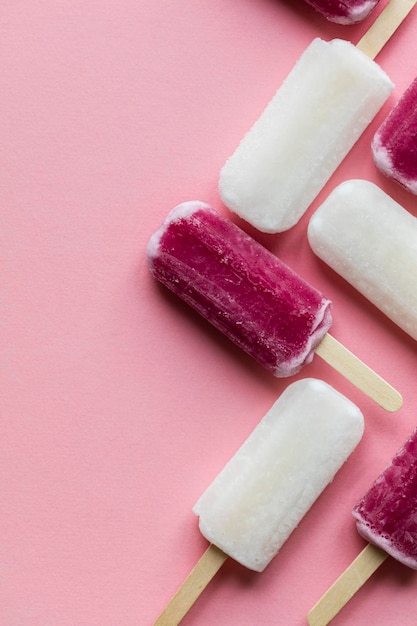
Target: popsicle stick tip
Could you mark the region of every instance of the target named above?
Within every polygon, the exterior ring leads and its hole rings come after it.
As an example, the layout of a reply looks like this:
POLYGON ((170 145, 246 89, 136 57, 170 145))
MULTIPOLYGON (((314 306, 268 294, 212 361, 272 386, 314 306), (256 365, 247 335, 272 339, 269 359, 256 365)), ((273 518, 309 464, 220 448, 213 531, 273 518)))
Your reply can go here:
POLYGON ((388 401, 387 404, 386 410, 389 412, 395 412, 399 410, 402 406, 403 404, 403 399, 401 394, 393 388, 391 386, 391 391, 389 403, 388 401))
POLYGON ((228 555, 211 543, 193 569, 155 622, 153 626, 177 626, 182 620, 209 583, 227 559, 228 555))
POLYGON ((324 594, 310 611, 307 616, 307 621, 310 626, 327 626, 332 620, 366 582, 384 561, 388 558, 388 554, 373 544, 368 544, 341 575, 324 594))

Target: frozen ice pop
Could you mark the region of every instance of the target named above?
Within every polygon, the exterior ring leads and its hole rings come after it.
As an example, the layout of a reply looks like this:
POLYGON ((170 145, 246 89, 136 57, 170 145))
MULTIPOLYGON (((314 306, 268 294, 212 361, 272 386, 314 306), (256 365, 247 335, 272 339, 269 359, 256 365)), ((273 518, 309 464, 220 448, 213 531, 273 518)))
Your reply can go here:
POLYGON ((232 156, 227 160, 220 174, 219 185, 220 196, 227 207, 261 231, 272 233, 284 231, 295 225, 391 93, 393 85, 381 68, 349 42, 341 40, 326 41, 315 39, 301 57, 253 127, 245 136, 232 156))
POLYGON ((417 293, 415 288, 417 272, 417 219, 392 199, 375 184, 364 180, 349 180, 336 187, 313 215, 308 226, 308 238, 313 251, 413 338, 417 340, 417 293))
POLYGON ((223 166, 219 179, 219 193, 226 206, 259 230, 270 233, 285 231, 296 224, 387 99, 394 85, 385 72, 372 60, 417 0, 391 0, 356 47, 348 41, 337 39, 327 42, 319 38, 314 40, 301 56, 264 111, 223 166))
POLYGON ((405 565, 413 569, 417 569, 417 428, 388 465, 385 470, 375 481, 353 510, 358 532, 370 543, 319 601, 309 614, 309 625, 314 626, 324 626, 333 618, 374 572, 385 559, 390 555, 405 565))
MULTIPOLYGON (((306 378, 290 385, 256 427, 250 436, 209 486, 194 506, 194 511, 199 517, 199 529, 211 545, 208 550, 210 560, 214 549, 219 568, 228 556, 254 571, 263 571, 360 441, 364 427, 363 415, 352 402, 321 380, 306 378)), ((200 567, 197 582, 188 578, 155 624, 173 626, 179 622, 215 573, 213 566, 202 576, 200 567)))
POLYGON ((372 142, 372 150, 375 163, 381 172, 397 181, 411 192, 417 195, 417 79, 416 77, 377 131, 372 142))
POLYGON ((327 334, 332 321, 330 301, 275 256, 229 220, 223 217, 208 205, 197 201, 181 203, 171 211, 162 225, 150 239, 147 250, 148 263, 153 276, 179 296, 219 330, 277 377, 292 376, 313 359, 315 351, 365 392, 388 410, 396 410, 401 403, 401 396, 371 370, 327 334))
POLYGON ((148 248, 148 260, 153 274, 227 336, 276 376, 281 377, 293 375, 313 358, 315 348, 325 335, 332 322, 330 301, 303 280, 268 251, 263 248, 230 221, 223 218, 209 206, 198 202, 187 202, 178 206, 171 212, 159 231, 151 238, 148 248))
POLYGON ((354 508, 353 514, 356 519, 357 530, 366 540, 378 546, 402 563, 413 569, 417 569, 417 428, 404 445, 394 457, 386 469, 376 480, 367 492, 354 508))
POLYGON ((330 21, 345 25, 353 24, 362 21, 367 17, 380 0, 306 0, 306 2, 320 12, 330 21))

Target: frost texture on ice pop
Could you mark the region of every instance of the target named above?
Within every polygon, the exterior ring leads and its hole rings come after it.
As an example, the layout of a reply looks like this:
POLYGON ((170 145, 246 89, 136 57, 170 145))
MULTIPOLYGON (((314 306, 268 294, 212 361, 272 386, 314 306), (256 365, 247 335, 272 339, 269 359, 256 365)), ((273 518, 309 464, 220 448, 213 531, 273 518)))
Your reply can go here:
POLYGON ((219 190, 222 200, 228 208, 260 230, 271 233, 284 231, 296 224, 388 97, 393 87, 392 82, 379 66, 349 42, 337 39, 329 42, 316 38, 302 55, 264 111, 223 167, 219 178, 219 190))
POLYGON ((413 338, 417 340, 417 291, 416 287, 417 267, 417 219, 373 183, 363 180, 349 180, 336 187, 311 218, 308 228, 308 238, 313 251, 324 261, 388 316, 393 321, 413 338))
POLYGON ((374 161, 379 170, 405 187, 413 194, 417 194, 417 77, 409 87, 377 131, 372 142, 372 149, 374 161))
POLYGON ((367 17, 378 3, 380 0, 305 0, 309 4, 322 14, 329 20, 333 22, 346 25, 356 23, 361 21, 367 17))
POLYGON ((173 209, 162 226, 150 239, 147 252, 150 270, 157 279, 179 296, 234 342, 275 375, 280 377, 294 374, 313 358, 315 348, 325 335, 331 324, 330 302, 276 257, 230 221, 221 216, 209 206, 200 202, 186 202, 173 209))
POLYGON ((199 517, 200 530, 207 539, 240 563, 253 570, 262 571, 272 559, 323 490, 329 483, 361 439, 364 426, 362 413, 354 404, 323 381, 307 378, 294 383, 287 388, 241 447, 202 495, 193 510, 199 517))
POLYGON ((368 541, 378 546, 399 561, 413 569, 417 569, 417 428, 405 444, 394 457, 387 468, 376 480, 354 509, 353 514, 357 521, 358 532, 368 541))

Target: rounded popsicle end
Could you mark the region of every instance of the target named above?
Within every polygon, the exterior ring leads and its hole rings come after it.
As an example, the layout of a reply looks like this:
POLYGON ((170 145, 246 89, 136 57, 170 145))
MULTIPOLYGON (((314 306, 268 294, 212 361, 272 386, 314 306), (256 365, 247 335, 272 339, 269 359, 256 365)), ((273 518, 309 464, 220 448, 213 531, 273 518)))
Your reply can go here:
POLYGON ((169 213, 160 227, 150 238, 147 245, 146 252, 147 261, 150 268, 152 270, 154 260, 158 257, 160 242, 163 236, 171 224, 180 220, 186 218, 202 209, 212 209, 209 205, 201 201, 194 200, 192 201, 186 201, 175 206, 169 213))

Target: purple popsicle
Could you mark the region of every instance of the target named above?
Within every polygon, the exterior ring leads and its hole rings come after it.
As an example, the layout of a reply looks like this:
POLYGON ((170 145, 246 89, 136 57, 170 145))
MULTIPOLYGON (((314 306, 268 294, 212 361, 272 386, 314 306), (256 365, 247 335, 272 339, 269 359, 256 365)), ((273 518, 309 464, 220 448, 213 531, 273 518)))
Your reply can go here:
POLYGON ((376 480, 354 509, 353 514, 357 521, 357 530, 366 540, 378 546, 399 561, 411 568, 417 569, 417 428, 404 445, 393 458, 387 468, 376 480))
POLYGON ((379 0, 307 0, 305 1, 326 17, 330 21, 346 25, 359 22, 366 18, 377 4, 379 0))
POLYGON ((353 509, 353 514, 357 521, 357 530, 369 543, 320 599, 308 614, 308 625, 313 626, 322 626, 329 623, 386 559, 390 555, 403 564, 413 569, 417 569, 417 428, 393 458, 383 473, 377 478, 363 497, 353 509))
POLYGON ((312 360, 315 352, 387 411, 396 411, 402 405, 402 397, 394 388, 343 346, 327 332, 332 322, 331 302, 275 256, 233 223, 201 201, 184 202, 173 209, 157 232, 150 238, 147 249, 148 264, 153 276, 185 301, 214 326, 276 376, 281 377, 291 376, 312 360))
POLYGON ((377 131, 372 142, 373 157, 376 165, 385 175, 392 178, 405 187, 412 193, 417 194, 417 79, 416 77, 377 131))
POLYGON ((149 267, 156 278, 190 305, 206 319, 277 377, 285 377, 296 373, 313 358, 315 348, 323 338, 332 322, 330 301, 306 282, 275 256, 234 224, 220 215, 209 206, 200 202, 186 202, 173 209, 161 227, 150 239, 147 251, 149 267))

